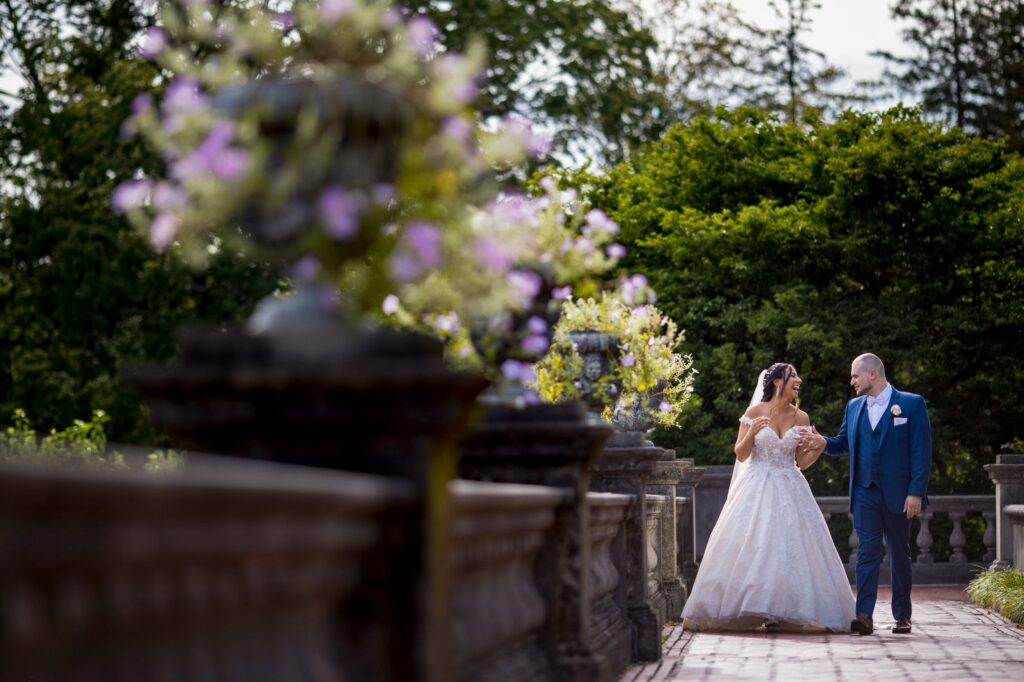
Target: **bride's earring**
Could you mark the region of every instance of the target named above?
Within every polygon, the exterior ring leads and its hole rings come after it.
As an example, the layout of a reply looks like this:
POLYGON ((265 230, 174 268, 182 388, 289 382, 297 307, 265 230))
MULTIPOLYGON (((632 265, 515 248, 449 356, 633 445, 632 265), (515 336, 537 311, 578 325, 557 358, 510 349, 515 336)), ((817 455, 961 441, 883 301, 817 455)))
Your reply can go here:
POLYGON ((781 389, 777 387, 776 388, 775 392, 775 396, 776 398, 780 397, 781 393, 781 389))

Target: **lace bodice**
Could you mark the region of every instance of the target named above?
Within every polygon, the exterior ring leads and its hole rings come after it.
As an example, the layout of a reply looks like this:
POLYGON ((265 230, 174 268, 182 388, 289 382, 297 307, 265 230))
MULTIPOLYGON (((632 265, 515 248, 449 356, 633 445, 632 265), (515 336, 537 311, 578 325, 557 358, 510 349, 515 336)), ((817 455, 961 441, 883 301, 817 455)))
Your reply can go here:
MULTIPOLYGON (((769 427, 763 429, 755 436, 750 461, 751 466, 766 466, 791 469, 796 467, 795 458, 795 452, 800 430, 805 427, 793 426, 779 437, 773 428, 769 427)), ((744 416, 739 420, 745 424, 749 424, 753 421, 744 416)))

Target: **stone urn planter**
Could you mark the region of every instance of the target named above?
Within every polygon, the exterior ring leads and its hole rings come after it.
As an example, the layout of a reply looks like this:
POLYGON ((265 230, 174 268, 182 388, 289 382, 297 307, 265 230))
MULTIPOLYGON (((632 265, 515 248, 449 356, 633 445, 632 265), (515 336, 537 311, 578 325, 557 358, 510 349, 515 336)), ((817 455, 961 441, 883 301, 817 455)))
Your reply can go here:
MULTIPOLYGON (((181 334, 182 357, 168 366, 135 367, 127 379, 147 398, 155 423, 168 431, 177 448, 410 479, 418 493, 420 526, 407 548, 408 584, 397 586, 394 608, 403 610, 405 650, 390 653, 399 663, 395 679, 447 680, 451 674, 448 482, 456 475, 456 443, 476 407, 475 399, 488 383, 478 374, 448 370, 442 359, 440 344, 424 336, 361 327, 345 315, 345 306, 325 306, 318 290, 308 287, 287 300, 266 299, 244 329, 216 332, 191 330, 181 334)), ((327 181, 346 187, 366 187, 393 179, 406 118, 404 104, 383 86, 343 78, 329 84, 269 79, 222 91, 213 101, 229 117, 256 106, 264 109, 261 132, 271 143, 266 172, 275 172, 302 116, 313 113, 327 140, 335 140, 334 161, 323 176, 308 179, 317 190, 327 181)), ((303 254, 317 236, 311 234, 317 209, 315 196, 299 181, 293 194, 276 203, 252 200, 239 215, 241 231, 258 247, 285 262, 303 254)), ((331 250, 332 257, 344 260, 365 257, 361 233, 342 250, 331 250)))

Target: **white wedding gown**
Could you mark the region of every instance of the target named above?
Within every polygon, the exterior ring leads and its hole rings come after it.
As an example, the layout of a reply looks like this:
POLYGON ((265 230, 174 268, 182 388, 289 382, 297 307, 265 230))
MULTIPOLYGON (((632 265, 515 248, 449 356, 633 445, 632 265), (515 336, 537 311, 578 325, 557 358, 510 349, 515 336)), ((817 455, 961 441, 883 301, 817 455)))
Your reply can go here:
POLYGON ((709 539, 693 588, 682 613, 687 629, 755 629, 766 620, 777 620, 782 628, 819 629, 848 632, 855 613, 855 602, 847 576, 826 524, 805 477, 794 462, 799 427, 793 427, 780 438, 770 426, 756 434, 751 455, 745 463, 737 463, 727 500, 709 539))

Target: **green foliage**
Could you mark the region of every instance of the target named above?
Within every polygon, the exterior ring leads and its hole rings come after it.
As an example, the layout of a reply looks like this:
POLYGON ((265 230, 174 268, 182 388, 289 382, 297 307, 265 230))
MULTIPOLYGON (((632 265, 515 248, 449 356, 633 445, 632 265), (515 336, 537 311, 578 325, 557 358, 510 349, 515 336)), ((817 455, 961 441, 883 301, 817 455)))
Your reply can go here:
POLYGON ((1024 625, 1024 573, 1018 570, 989 570, 977 576, 967 587, 967 593, 974 602, 984 607, 997 612, 1012 621, 1024 625))
POLYGON ((110 210, 110 194, 120 181, 157 168, 158 160, 119 134, 135 96, 160 87, 161 75, 150 65, 135 58, 128 44, 147 21, 136 2, 105 0, 72 3, 14 0, 0 4, 0 33, 25 84, 15 96, 0 99, 0 188, 0 414, 22 407, 48 430, 98 407, 111 418, 105 428, 116 441, 154 443, 162 438, 149 424, 139 398, 123 384, 122 370, 140 360, 167 360, 177 351, 172 333, 183 324, 200 320, 222 323, 246 317, 257 300, 277 287, 277 277, 265 266, 245 261, 224 249, 212 257, 210 269, 197 275, 172 256, 153 255, 134 229, 110 210))
MULTIPOLYGON (((870 350, 885 359, 890 379, 898 388, 920 393, 928 400, 934 435, 933 493, 991 490, 981 466, 1024 429, 1020 387, 1024 381, 1024 354, 1019 343, 1024 326, 1024 163, 999 145, 927 123, 913 110, 897 108, 883 114, 846 113, 833 123, 814 122, 808 129, 780 123, 770 115, 752 110, 723 111, 671 130, 660 143, 603 176, 576 177, 588 186, 588 198, 620 223, 628 254, 625 266, 645 271, 660 296, 659 305, 688 332, 687 348, 700 372, 695 383, 697 398, 682 412, 679 435, 663 434, 659 442, 703 463, 731 463, 736 426, 760 369, 780 360, 795 363, 804 379, 801 401, 822 433, 836 433, 848 398, 849 364, 855 355, 870 350)), ((808 472, 818 494, 842 494, 848 462, 825 458, 808 472)))
POLYGON ((637 20, 637 14, 626 12, 610 0, 506 0, 498 3, 475 0, 408 0, 402 3, 411 11, 430 15, 440 26, 442 43, 450 50, 464 51, 473 37, 484 37, 489 51, 485 90, 477 106, 484 117, 517 113, 552 127, 563 150, 588 139, 600 157, 613 161, 620 160, 630 147, 656 138, 666 127, 669 107, 664 94, 664 82, 649 59, 657 44, 648 28, 637 20))
MULTIPOLYGON (((70 426, 61 430, 53 429, 41 438, 32 426, 24 410, 16 409, 12 414, 10 426, 0 433, 0 463, 29 464, 35 466, 63 468, 85 468, 115 471, 124 471, 132 468, 122 453, 107 448, 107 438, 104 428, 110 421, 110 417, 101 410, 95 410, 90 420, 75 419, 70 426)), ((142 470, 152 473, 165 473, 179 470, 184 462, 183 456, 174 451, 157 450, 147 455, 145 462, 140 463, 142 470)))

